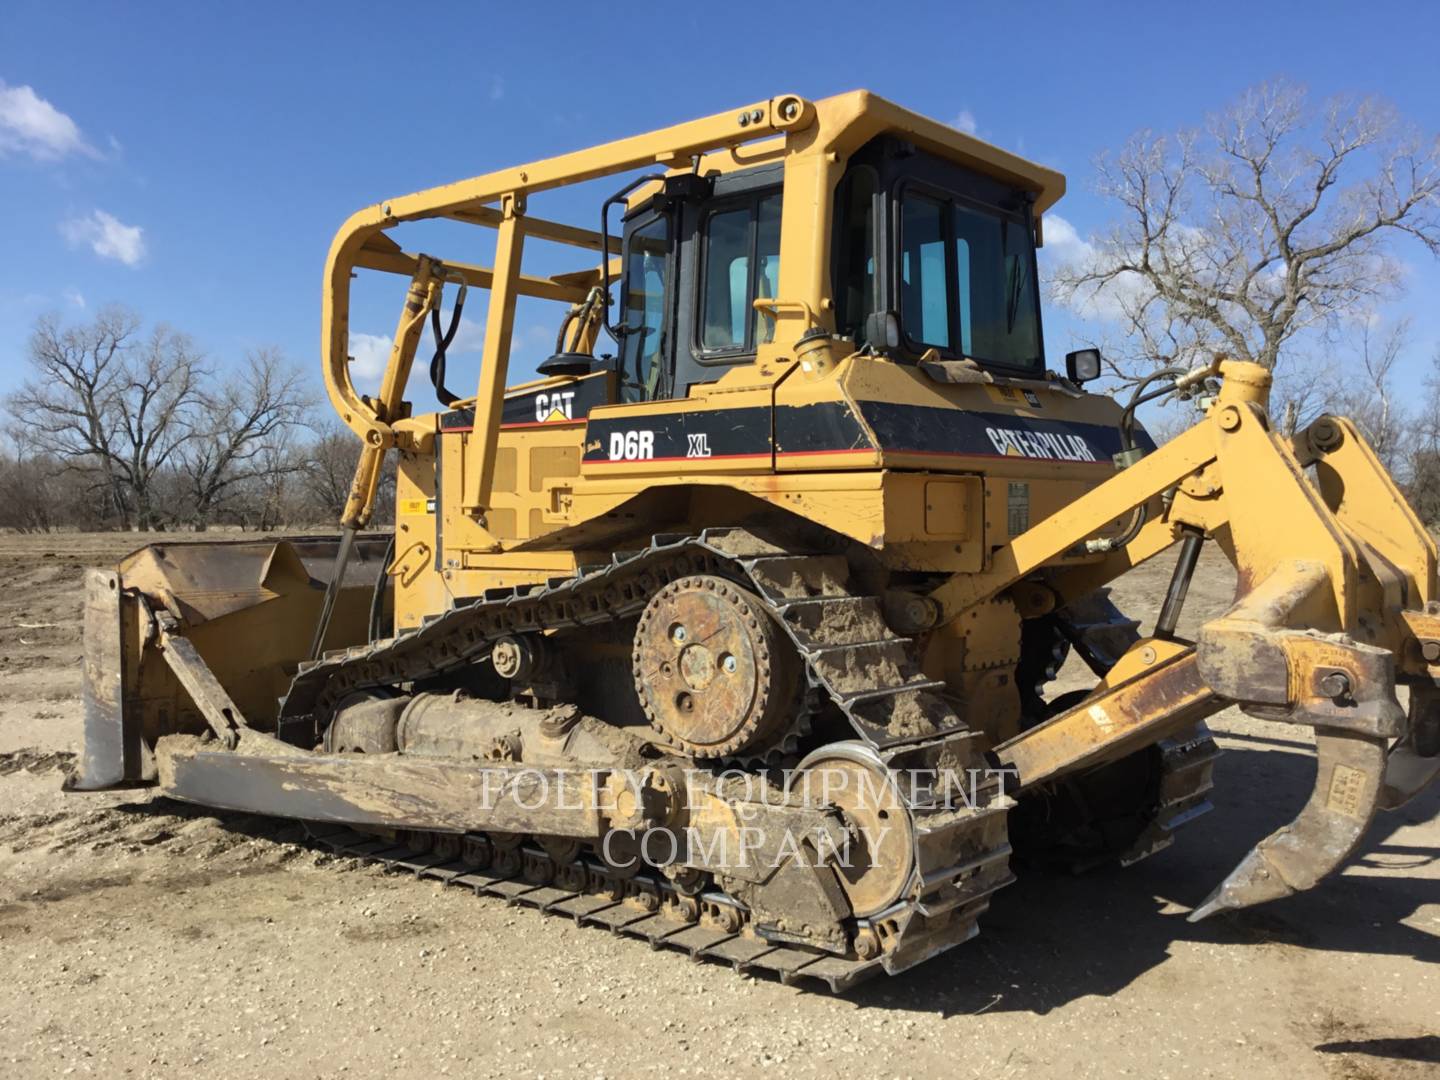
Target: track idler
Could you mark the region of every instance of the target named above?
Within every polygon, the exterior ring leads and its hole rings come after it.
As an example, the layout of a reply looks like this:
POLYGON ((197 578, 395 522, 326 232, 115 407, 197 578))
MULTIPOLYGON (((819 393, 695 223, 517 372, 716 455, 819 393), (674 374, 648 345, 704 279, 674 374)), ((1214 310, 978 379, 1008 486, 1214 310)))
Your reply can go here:
POLYGON ((1259 718, 1312 726, 1316 734, 1317 771, 1314 789, 1299 816, 1261 841, 1189 917, 1192 923, 1221 910, 1242 908, 1307 890, 1341 866, 1358 845, 1382 802, 1390 740, 1406 734, 1405 714, 1395 696, 1396 664, 1391 651, 1354 642, 1343 635, 1270 628, 1264 615, 1277 616, 1276 602, 1285 600, 1277 585, 1261 587, 1229 614, 1203 628, 1197 650, 1202 677, 1213 690, 1259 718))

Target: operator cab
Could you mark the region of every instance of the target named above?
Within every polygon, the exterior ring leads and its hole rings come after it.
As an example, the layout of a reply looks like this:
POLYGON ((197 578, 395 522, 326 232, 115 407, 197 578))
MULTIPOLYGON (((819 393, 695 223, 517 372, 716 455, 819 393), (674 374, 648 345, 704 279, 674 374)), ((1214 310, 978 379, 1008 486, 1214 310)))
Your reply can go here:
MULTIPOLYGON (((1001 375, 1039 377, 1044 367, 1034 235, 1033 195, 884 135, 856 153, 836 190, 831 275, 837 335, 901 362, 915 363, 923 357, 972 361, 1001 375)), ((773 319, 755 304, 778 296, 783 165, 773 164, 726 174, 660 178, 660 190, 625 213, 618 324, 610 328, 618 342, 621 401, 684 398, 693 386, 718 380, 731 366, 751 362, 773 335, 773 319)))

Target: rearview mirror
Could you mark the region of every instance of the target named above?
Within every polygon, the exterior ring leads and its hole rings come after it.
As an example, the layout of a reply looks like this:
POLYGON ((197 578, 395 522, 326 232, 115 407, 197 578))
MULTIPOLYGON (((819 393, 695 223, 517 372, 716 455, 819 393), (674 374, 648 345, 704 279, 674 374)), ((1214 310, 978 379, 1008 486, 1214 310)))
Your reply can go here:
POLYGON ((1101 373, 1101 354, 1099 349, 1092 348, 1066 353, 1066 368, 1068 379, 1077 384, 1082 384, 1098 377, 1101 373))

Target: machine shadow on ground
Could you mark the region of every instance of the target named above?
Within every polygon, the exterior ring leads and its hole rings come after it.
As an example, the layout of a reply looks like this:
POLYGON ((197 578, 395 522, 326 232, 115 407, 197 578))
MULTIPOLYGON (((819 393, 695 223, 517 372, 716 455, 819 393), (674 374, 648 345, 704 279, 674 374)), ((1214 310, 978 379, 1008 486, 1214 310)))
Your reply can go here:
POLYGON ((993 1011, 1045 1014, 1085 996, 1110 996, 1171 958, 1172 945, 1183 941, 1255 947, 1277 944, 1320 951, 1399 955, 1440 964, 1440 938, 1402 923, 1424 905, 1440 903, 1440 880, 1413 873, 1440 858, 1435 851, 1391 842, 1394 831, 1440 814, 1440 792, 1430 791, 1397 812, 1379 815, 1348 867, 1383 868, 1385 872, 1337 875, 1315 890, 1247 910, 1217 915, 1195 925, 1185 919, 1254 843, 1291 819, 1309 795, 1314 775, 1314 757, 1303 743, 1246 736, 1236 740, 1221 734, 1226 751, 1216 766, 1215 810, 1181 831, 1173 847, 1129 868, 1107 868, 1073 876, 1021 868, 1018 882, 996 894, 976 940, 896 978, 870 981, 849 995, 857 1005, 962 1015, 993 1011))

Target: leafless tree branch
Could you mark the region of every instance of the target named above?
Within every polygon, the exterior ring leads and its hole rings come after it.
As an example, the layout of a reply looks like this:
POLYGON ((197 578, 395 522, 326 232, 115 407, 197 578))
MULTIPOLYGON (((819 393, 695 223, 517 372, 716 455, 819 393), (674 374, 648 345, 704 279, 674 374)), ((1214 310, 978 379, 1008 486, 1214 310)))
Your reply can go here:
POLYGON ((1280 81, 1251 90, 1202 128, 1169 135, 1139 132, 1116 154, 1097 161, 1099 191, 1119 206, 1118 221, 1079 257, 1055 270, 1051 292, 1060 303, 1118 324, 1130 343, 1118 363, 1125 372, 1141 371, 1155 363, 1188 363, 1218 352, 1275 369, 1298 333, 1319 325, 1334 332, 1341 319, 1395 295, 1399 269, 1389 241, 1407 235, 1440 256, 1440 140, 1424 140, 1404 127, 1391 107, 1375 99, 1334 99, 1312 110, 1302 88, 1280 81))

